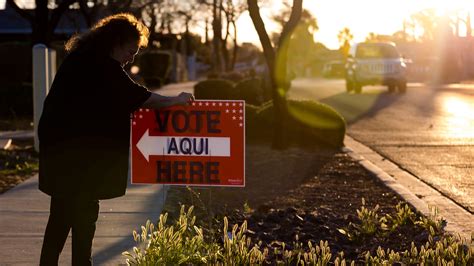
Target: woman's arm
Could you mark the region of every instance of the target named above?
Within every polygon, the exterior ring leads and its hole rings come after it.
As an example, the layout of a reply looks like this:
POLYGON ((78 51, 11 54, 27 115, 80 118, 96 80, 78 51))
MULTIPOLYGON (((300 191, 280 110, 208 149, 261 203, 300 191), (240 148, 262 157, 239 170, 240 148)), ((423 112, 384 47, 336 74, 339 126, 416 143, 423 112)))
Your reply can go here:
POLYGON ((177 96, 165 96, 157 94, 152 92, 149 98, 143 103, 141 107, 146 108, 156 109, 177 105, 186 105, 193 101, 194 100, 194 96, 190 93, 183 92, 181 93, 177 96))

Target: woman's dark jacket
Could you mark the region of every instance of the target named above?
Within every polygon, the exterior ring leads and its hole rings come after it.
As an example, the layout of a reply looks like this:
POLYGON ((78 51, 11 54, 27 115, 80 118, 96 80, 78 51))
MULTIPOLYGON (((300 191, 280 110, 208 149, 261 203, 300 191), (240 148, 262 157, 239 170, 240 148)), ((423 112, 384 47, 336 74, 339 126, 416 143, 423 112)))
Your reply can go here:
POLYGON ((138 108, 149 98, 151 93, 145 88, 134 83, 122 68, 118 62, 107 56, 94 56, 87 54, 80 54, 76 52, 69 55, 60 66, 45 102, 38 130, 40 145, 40 154, 39 189, 50 196, 59 197, 69 197, 89 199, 103 199, 112 198, 124 195, 127 183, 129 146, 130 140, 130 121, 131 113, 138 108))

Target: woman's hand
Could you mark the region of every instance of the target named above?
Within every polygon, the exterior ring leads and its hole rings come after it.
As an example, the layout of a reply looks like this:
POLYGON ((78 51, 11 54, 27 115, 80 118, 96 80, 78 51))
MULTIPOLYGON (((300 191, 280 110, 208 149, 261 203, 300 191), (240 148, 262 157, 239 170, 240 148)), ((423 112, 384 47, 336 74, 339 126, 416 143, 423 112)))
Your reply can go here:
POLYGON ((190 93, 184 92, 182 92, 177 96, 178 100, 178 104, 183 105, 187 105, 194 101, 194 95, 190 93))
POLYGON ((150 97, 142 104, 142 107, 147 108, 157 109, 161 108, 168 107, 175 105, 189 105, 193 100, 194 102, 194 96, 190 93, 182 92, 177 96, 163 96, 159 94, 155 93, 152 92, 150 97))

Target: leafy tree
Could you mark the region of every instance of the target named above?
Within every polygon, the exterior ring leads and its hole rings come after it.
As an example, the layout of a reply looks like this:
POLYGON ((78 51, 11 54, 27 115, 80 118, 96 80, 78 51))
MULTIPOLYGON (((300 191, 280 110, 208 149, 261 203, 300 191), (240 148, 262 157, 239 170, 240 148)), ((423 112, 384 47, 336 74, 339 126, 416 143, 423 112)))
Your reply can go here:
MULTIPOLYGON (((301 13, 301 16, 297 26, 291 38, 292 39, 296 39, 298 34, 313 35, 319 28, 318 23, 317 25, 317 20, 309 10, 303 9, 301 13)), ((277 23, 282 31, 291 14, 292 10, 292 6, 287 1, 283 1, 283 8, 276 13, 272 14, 271 19, 277 23)), ((273 44, 277 44, 280 36, 281 32, 273 32, 272 35, 272 40, 273 44)))
POLYGON ((366 38, 365 41, 368 42, 392 42, 394 41, 394 37, 390 35, 384 35, 378 34, 371 32, 370 32, 366 38))
MULTIPOLYGON (((303 74, 306 67, 314 61, 315 57, 315 53, 317 50, 316 44, 314 41, 314 33, 319 29, 316 18, 307 9, 303 9, 301 15, 300 21, 294 30, 290 38, 288 50, 288 54, 291 55, 288 59, 288 68, 292 74, 303 74)), ((290 17, 292 8, 288 2, 283 2, 284 6, 283 10, 278 13, 273 15, 272 19, 283 29, 285 22, 290 17)), ((278 39, 280 38, 280 33, 277 32, 272 34, 272 39, 274 44, 278 43, 278 39)))
POLYGON ((348 56, 350 47, 351 47, 351 43, 354 37, 349 28, 347 26, 340 31, 339 32, 337 36, 340 46, 339 50, 343 53, 345 59, 348 56))

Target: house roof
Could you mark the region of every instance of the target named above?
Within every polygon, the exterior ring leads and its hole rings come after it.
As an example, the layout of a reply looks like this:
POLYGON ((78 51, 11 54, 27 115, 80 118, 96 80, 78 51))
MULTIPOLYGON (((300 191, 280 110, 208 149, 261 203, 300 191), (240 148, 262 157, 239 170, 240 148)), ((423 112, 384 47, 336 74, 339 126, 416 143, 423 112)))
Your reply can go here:
MULTIPOLYGON (((31 34, 32 32, 31 26, 29 21, 20 15, 12 8, 7 4, 4 10, 0 10, 0 34, 31 34)), ((71 35, 75 33, 84 31, 88 28, 85 20, 83 16, 79 10, 74 9, 70 9, 64 12, 54 32, 56 34, 64 34, 71 35)), ((33 15, 34 11, 33 9, 26 11, 33 15)))

